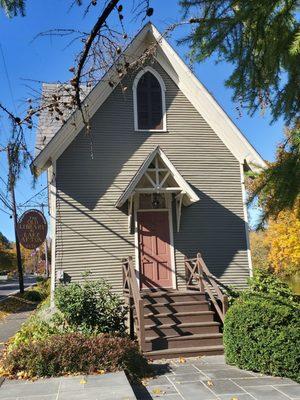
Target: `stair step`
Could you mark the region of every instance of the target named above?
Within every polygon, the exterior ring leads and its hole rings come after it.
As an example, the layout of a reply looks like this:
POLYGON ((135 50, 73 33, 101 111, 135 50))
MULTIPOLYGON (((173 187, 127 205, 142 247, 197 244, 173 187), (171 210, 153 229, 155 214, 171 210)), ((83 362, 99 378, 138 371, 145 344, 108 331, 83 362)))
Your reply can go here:
POLYGON ((148 358, 153 359, 151 360, 165 358, 189 357, 197 356, 212 355, 218 355, 223 354, 224 348, 221 344, 216 346, 204 346, 188 348, 183 348, 185 347, 174 349, 167 349, 152 351, 145 352, 144 355, 148 358))
POLYGON ((208 321, 206 322, 179 323, 164 324, 157 326, 154 322, 154 324, 145 325, 145 329, 146 337, 150 336, 157 337, 162 337, 174 335, 179 335, 177 336, 192 334, 218 333, 219 333, 220 322, 208 321))
POLYGON ((149 304, 145 304, 145 312, 148 310, 153 313, 155 314, 155 313, 159 314, 169 312, 180 312, 201 311, 210 310, 210 307, 208 301, 203 300, 205 301, 178 301, 170 303, 171 302, 165 302, 149 304))
POLYGON ((220 333, 211 333, 209 334, 199 334, 178 336, 154 337, 147 337, 145 340, 145 346, 144 351, 153 351, 166 349, 189 348, 193 347, 214 346, 223 344, 222 339, 223 335, 220 333))
POLYGON ((213 321, 214 315, 214 311, 205 310, 207 311, 200 311, 180 312, 172 313, 172 312, 156 314, 150 313, 144 315, 145 319, 145 324, 153 322, 158 326, 165 324, 177 323, 202 322, 209 321, 213 321))
POLYGON ((203 301, 207 299, 205 293, 201 293, 197 291, 155 291, 153 292, 142 292, 142 296, 146 304, 167 303, 165 302, 171 303, 181 301, 203 301))

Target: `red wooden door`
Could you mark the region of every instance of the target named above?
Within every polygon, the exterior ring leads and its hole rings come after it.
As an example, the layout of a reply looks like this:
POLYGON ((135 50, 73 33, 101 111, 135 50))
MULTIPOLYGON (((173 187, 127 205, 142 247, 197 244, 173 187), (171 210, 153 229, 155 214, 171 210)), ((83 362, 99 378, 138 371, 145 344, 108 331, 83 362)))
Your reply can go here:
POLYGON ((172 276, 171 255, 170 240, 169 217, 167 211, 151 211, 147 212, 138 212, 138 224, 139 246, 140 265, 141 285, 142 288, 155 288, 157 287, 168 288, 172 287, 172 276))

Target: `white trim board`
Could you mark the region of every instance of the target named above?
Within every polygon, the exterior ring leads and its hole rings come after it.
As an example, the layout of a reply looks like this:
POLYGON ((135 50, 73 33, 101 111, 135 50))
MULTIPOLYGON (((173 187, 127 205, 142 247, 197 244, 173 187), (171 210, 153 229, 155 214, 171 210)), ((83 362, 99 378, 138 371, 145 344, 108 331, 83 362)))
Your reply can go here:
POLYGON ((247 205, 247 197, 245 185, 244 169, 242 164, 240 164, 240 172, 241 182, 242 196, 243 208, 244 216, 245 230, 247 249, 247 255, 249 270, 250 277, 254 276, 253 275, 253 267, 251 253, 250 239, 249 226, 248 216, 247 205))
MULTIPOLYGON (((245 159, 252 170, 257 171, 266 166, 264 161, 213 97, 191 71, 166 40, 161 35, 154 25, 148 23, 141 30, 133 40, 124 53, 127 57, 136 58, 146 49, 151 40, 158 42, 158 48, 156 58, 158 62, 166 71, 184 94, 232 153, 240 163, 244 164, 245 159)), ((56 160, 65 150, 81 130, 83 127, 83 123, 79 110, 76 110, 62 127, 39 154, 33 162, 39 174, 51 164, 51 159, 56 160), (75 127, 70 124, 75 122, 75 127)), ((108 80, 114 80, 115 76, 115 72, 112 67, 104 76, 103 78, 87 96, 83 103, 89 104, 89 115, 91 118, 112 92, 114 89, 107 84, 108 80)))
POLYGON ((57 207, 57 201, 56 178, 56 161, 53 161, 51 168, 49 172, 50 176, 49 183, 49 207, 50 215, 51 237, 51 274, 50 297, 50 303, 52 309, 54 306, 54 298, 56 275, 56 229, 57 207))
POLYGON ((162 78, 158 72, 150 66, 147 66, 141 69, 135 77, 133 83, 132 87, 133 93, 134 118, 134 127, 135 131, 140 132, 166 132, 167 128, 166 119, 166 106, 165 95, 166 89, 165 84, 162 78), (141 78, 146 72, 149 72, 155 76, 159 83, 161 88, 162 102, 162 113, 163 125, 162 129, 139 129, 138 124, 138 116, 137 93, 137 89, 138 83, 141 78))

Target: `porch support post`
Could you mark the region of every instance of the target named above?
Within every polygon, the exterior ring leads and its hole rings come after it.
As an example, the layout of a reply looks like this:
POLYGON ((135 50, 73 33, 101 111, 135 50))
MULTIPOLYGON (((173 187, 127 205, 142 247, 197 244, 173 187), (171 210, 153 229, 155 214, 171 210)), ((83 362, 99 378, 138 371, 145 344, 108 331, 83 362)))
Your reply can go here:
POLYGON ((177 228, 177 232, 179 232, 180 228, 181 213, 182 205, 182 201, 184 193, 182 192, 176 196, 176 210, 177 228))
POLYGON ((132 218, 133 202, 133 195, 131 195, 131 196, 128 203, 128 233, 131 233, 132 218))

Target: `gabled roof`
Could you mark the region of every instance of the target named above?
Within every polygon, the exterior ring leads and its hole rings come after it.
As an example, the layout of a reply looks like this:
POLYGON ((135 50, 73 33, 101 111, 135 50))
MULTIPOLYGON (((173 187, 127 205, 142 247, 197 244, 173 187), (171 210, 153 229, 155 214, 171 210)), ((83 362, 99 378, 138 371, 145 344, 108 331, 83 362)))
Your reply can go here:
MULTIPOLYGON (((135 59, 154 41, 158 42, 156 57, 157 62, 161 65, 196 109, 206 121, 240 163, 242 164, 246 161, 252 170, 258 170, 266 166, 265 162, 243 135, 237 127, 199 80, 195 76, 166 40, 163 38, 153 24, 147 23, 136 36, 124 52, 129 59, 135 59)), ((52 160, 56 160, 65 150, 81 130, 84 126, 79 110, 76 110, 59 130, 35 159, 33 163, 39 173, 46 169, 51 164, 52 160)), ((89 108, 89 116, 92 117, 114 89, 106 83, 110 80, 114 80, 116 72, 111 68, 89 94, 84 101, 84 103, 88 102, 89 108)))
POLYGON ((116 207, 121 207, 129 198, 134 192, 142 178, 147 171, 148 168, 157 155, 159 156, 163 163, 170 173, 172 177, 178 186, 178 188, 184 196, 183 204, 188 205, 200 200, 198 196, 172 163, 163 151, 158 145, 147 157, 128 185, 127 187, 116 203, 116 207))

